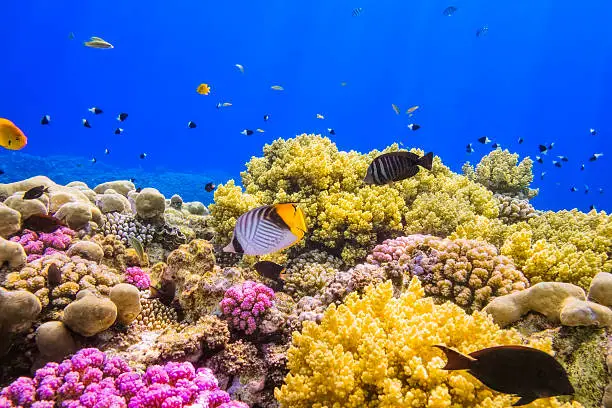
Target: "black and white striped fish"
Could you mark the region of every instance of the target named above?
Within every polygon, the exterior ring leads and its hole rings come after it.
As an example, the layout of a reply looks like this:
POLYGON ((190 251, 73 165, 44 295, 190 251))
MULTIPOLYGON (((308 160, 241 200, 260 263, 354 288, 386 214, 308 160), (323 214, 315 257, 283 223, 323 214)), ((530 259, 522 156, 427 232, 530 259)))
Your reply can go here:
POLYGON ((304 215, 301 209, 294 203, 283 203, 258 207, 243 214, 237 219, 236 224, 230 244, 223 248, 223 252, 231 252, 249 255, 263 255, 273 253, 294 245, 302 239, 306 231, 304 215))
POLYGON ((420 166, 428 170, 432 169, 433 153, 431 152, 421 157, 413 153, 405 151, 393 152, 383 154, 375 158, 368 168, 364 183, 369 184, 382 185, 406 179, 412 177, 418 173, 420 166))
POLYGON ((359 16, 363 10, 362 6, 357 8, 353 9, 352 14, 353 17, 359 16))

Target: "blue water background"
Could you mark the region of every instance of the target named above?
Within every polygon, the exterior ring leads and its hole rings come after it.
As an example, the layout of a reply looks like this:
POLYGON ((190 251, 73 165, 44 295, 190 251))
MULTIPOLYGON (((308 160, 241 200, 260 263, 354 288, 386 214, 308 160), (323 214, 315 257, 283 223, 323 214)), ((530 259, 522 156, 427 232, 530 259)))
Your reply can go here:
POLYGON ((535 157, 538 143, 556 143, 543 165, 534 164, 535 182, 541 193, 533 202, 538 209, 581 208, 611 209, 612 133, 612 1, 596 0, 586 2, 517 0, 512 2, 423 0, 419 1, 346 0, 276 1, 79 1, 5 0, 2 6, 0 84, 0 117, 10 118, 30 137, 28 147, 14 154, 0 149, 1 182, 12 181, 44 172, 61 183, 76 179, 94 183, 107 179, 136 177, 139 183, 158 187, 167 195, 176 192, 191 200, 211 201, 213 195, 203 192, 203 181, 237 178, 252 155, 260 155, 264 143, 306 132, 327 134, 328 126, 337 130, 332 139, 344 150, 368 151, 398 142, 436 152, 456 172, 467 159, 475 163, 491 149, 475 141, 485 135, 514 152, 535 157), (116 45, 111 51, 86 48, 82 42, 97 35, 116 45), (113 135, 118 112, 129 112, 122 136, 113 135), (210 96, 198 95, 194 89, 203 81, 213 87, 210 96), (558 153, 570 159, 558 170, 550 162, 558 153), (42 114, 51 114, 52 125, 44 127, 39 124, 42 114), (245 137, 240 130, 264 128, 265 132, 245 137), (451 18, 441 13, 449 4, 459 8, 451 18), (403 112, 413 104, 421 107, 411 119, 403 112), (95 105, 105 111, 96 117, 86 110, 95 105), (606 155, 592 164, 588 159, 595 151, 606 155), (465 144, 473 141, 476 152, 470 155, 465 152, 465 144), (412 133, 406 125, 413 121, 423 127, 412 133), (478 38, 476 31, 485 24, 489 34, 478 38), (81 118, 88 118, 93 129, 82 128, 81 118), (232 102, 232 107, 216 109, 217 102, 232 102), (276 83, 286 88, 282 93, 269 89, 276 83), (402 108, 401 116, 393 113, 392 102, 402 108), (352 9, 362 7, 361 15, 352 17, 352 9), (189 120, 196 122, 196 130, 186 127, 189 120), (233 65, 244 64, 244 75, 233 65), (588 134, 591 127, 599 132, 595 137, 588 134), (263 123, 263 114, 270 114, 269 123, 263 123), (87 161, 94 156, 98 161, 94 166, 87 161), (146 151, 145 161, 137 156, 146 151))

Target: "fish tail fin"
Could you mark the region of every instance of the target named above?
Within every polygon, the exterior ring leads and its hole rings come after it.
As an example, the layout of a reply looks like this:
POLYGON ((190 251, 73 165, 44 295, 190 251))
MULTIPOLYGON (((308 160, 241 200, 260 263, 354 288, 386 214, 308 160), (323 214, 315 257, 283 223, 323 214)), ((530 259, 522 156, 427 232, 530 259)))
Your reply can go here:
POLYGON ((232 242, 230 242, 227 246, 223 247, 222 251, 225 252, 235 253, 236 251, 234 247, 232 242))
POLYGON ((476 360, 472 358, 442 345, 434 345, 433 347, 438 348, 444 352, 447 358, 447 362, 443 369, 446 370, 462 370, 469 369, 472 362, 476 360))
POLYGON ((433 156, 433 152, 430 152, 425 155, 419 159, 418 165, 419 165, 428 170, 432 170, 433 156))

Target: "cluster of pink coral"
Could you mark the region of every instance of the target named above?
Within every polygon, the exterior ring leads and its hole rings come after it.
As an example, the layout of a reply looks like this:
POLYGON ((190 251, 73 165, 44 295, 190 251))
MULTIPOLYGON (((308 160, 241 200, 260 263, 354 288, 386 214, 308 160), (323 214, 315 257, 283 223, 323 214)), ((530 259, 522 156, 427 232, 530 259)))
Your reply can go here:
POLYGON ((220 307, 223 315, 227 317, 231 325, 235 328, 243 331, 247 334, 251 334, 255 332, 257 328, 257 324, 261 321, 265 312, 273 305, 274 291, 266 285, 251 281, 246 281, 240 285, 232 287, 226 291, 224 298, 220 303, 220 307))
POLYGON ((21 235, 12 237, 11 241, 20 243, 24 248, 27 255, 27 261, 30 262, 43 256, 44 255, 49 255, 56 252, 64 251, 68 248, 77 232, 65 227, 61 227, 52 233, 39 233, 29 230, 24 230, 21 235))
POLYGON ((210 369, 206 368, 196 370, 190 362, 169 363, 164 366, 153 366, 148 368, 145 374, 133 373, 125 361, 117 357, 109 357, 99 350, 94 348, 80 350, 70 360, 64 360, 61 364, 51 363, 36 371, 35 378, 21 377, 0 392, 0 408, 22 407, 27 408, 51 408, 55 407, 72 408, 180 408, 196 404, 203 407, 216 408, 249 408, 245 403, 232 401, 228 393, 219 389, 217 381, 210 369))
POLYGON ((141 290, 145 290, 149 288, 151 284, 151 282, 149 274, 139 267, 129 267, 124 271, 125 277, 126 282, 135 286, 141 290))

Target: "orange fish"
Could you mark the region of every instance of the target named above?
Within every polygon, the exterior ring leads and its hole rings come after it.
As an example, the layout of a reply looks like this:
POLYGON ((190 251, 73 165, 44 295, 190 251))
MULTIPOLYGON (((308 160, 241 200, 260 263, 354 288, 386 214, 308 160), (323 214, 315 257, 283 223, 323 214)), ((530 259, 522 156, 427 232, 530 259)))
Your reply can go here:
POLYGON ((9 119, 0 118, 0 146, 10 150, 19 150, 23 148, 27 143, 27 138, 21 130, 13 123, 9 119))
POLYGON ((197 91, 200 94, 204 95, 208 95, 210 92, 210 86, 207 84, 203 83, 198 86, 197 91))

